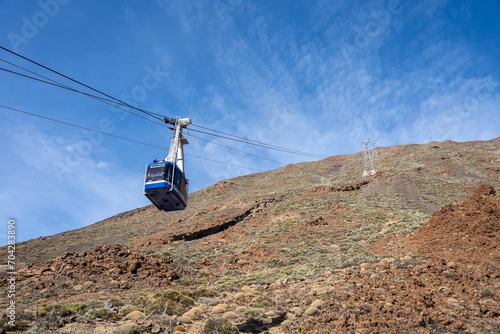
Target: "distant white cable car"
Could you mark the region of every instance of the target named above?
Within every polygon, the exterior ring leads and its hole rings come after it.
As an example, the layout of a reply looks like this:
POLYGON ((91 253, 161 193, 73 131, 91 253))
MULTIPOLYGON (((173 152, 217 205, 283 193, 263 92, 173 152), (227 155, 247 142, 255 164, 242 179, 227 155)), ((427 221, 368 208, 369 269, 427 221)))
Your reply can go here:
POLYGON ((147 166, 146 170, 144 186, 144 193, 148 198, 158 209, 166 211, 182 210, 187 207, 188 197, 188 179, 186 179, 184 169, 184 162, 183 145, 189 144, 188 140, 182 136, 182 129, 192 123, 190 118, 164 118, 165 123, 174 125, 174 131, 168 155, 164 160, 155 160, 147 166))

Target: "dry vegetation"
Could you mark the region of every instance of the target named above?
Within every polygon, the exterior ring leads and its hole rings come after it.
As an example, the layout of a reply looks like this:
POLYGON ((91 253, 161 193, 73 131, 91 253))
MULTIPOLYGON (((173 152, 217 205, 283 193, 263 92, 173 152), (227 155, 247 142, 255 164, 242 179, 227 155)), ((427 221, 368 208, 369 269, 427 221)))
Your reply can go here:
MULTIPOLYGON (((163 213, 150 206, 126 212, 84 228, 19 244, 17 254, 27 264, 41 262, 24 270, 20 276, 21 297, 18 301, 20 312, 18 328, 41 332, 54 328, 76 332, 105 332, 106 325, 117 333, 152 332, 177 329, 195 333, 289 333, 348 333, 443 331, 454 332, 494 332, 499 329, 499 263, 481 267, 474 263, 429 259, 414 250, 405 252, 402 242, 443 206, 469 199, 479 184, 487 183, 500 190, 500 137, 491 141, 458 143, 444 142, 381 148, 375 164, 378 173, 370 178, 361 178, 363 159, 362 153, 334 157, 311 163, 301 163, 258 174, 254 174, 223 181, 190 195, 190 206, 182 212, 163 213), (440 313, 431 312, 439 307, 445 310, 440 313), (411 313, 416 309, 421 309, 419 316, 411 313), (470 273, 475 273, 479 280, 473 280, 470 273), (104 253, 111 261, 99 258, 104 253), (101 245, 121 245, 106 248, 101 245), (408 289, 415 294, 402 293, 408 289), (423 275, 429 276, 423 284, 423 275)), ((4 293, 2 303, 9 302, 4 293)))

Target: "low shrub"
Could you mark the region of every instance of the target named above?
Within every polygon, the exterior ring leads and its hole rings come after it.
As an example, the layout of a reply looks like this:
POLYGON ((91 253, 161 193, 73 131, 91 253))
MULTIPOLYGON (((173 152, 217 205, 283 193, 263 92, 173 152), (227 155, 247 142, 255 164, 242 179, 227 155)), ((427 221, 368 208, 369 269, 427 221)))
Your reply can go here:
POLYGON ((90 319, 98 319, 96 318, 107 320, 118 320, 118 314, 114 311, 112 309, 106 308, 98 308, 96 309, 90 309, 86 312, 84 316, 90 319))
POLYGON ((229 321, 225 319, 218 319, 208 318, 204 324, 202 330, 202 334, 211 334, 215 333, 224 334, 235 334, 239 333, 239 331, 237 327, 229 321))

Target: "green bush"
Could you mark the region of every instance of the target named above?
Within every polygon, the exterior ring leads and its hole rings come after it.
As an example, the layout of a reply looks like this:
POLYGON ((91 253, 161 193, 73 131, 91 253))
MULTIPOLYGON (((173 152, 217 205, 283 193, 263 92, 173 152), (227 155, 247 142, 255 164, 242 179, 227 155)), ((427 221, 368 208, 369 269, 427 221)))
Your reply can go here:
POLYGON ((134 305, 127 305, 120 308, 119 313, 121 315, 125 316, 134 311, 141 311, 142 313, 143 309, 141 307, 134 305))
POLYGON ((182 314, 185 309, 189 306, 194 304, 194 300, 190 297, 180 292, 173 290, 169 289, 155 295, 145 302, 145 308, 147 313, 153 312, 156 313, 163 313, 166 308, 166 313, 173 315, 178 315, 182 314))
POLYGON ((204 324, 202 330, 202 334, 211 334, 215 333, 224 334, 235 334, 239 333, 239 331, 237 327, 229 321, 225 319, 218 319, 208 318, 204 324))
POLYGON ((141 327, 135 324, 125 324, 123 325, 118 327, 114 329, 114 333, 119 334, 140 334, 141 332, 141 327))
POLYGON ((61 309, 61 315, 63 316, 67 316, 75 314, 83 314, 84 312, 87 308, 87 303, 83 302, 72 302, 74 303, 65 304, 61 309))
POLYGON ((261 314, 258 310, 252 309, 248 309, 250 310, 245 311, 243 315, 247 318, 256 318, 260 316, 261 314))
POLYGON ((203 287, 199 287, 199 288, 192 290, 181 290, 180 293, 191 298, 196 299, 200 297, 213 297, 217 296, 217 292, 214 290, 203 287))
POLYGON ((120 307, 125 305, 125 302, 121 299, 119 297, 115 296, 116 297, 113 297, 109 300, 112 304, 114 307, 120 307))
POLYGON ((494 294, 490 289, 484 288, 480 291, 481 296, 486 298, 489 297, 493 297, 494 295, 494 294))
POLYGON ((38 315, 43 317, 51 312, 58 313, 60 313, 62 306, 61 304, 53 304, 45 306, 43 309, 42 309, 38 311, 38 315))
POLYGON ((88 306, 89 310, 90 309, 102 308, 104 305, 104 301, 96 300, 91 300, 93 301, 89 301, 87 306, 88 306))
POLYGON ((214 290, 202 287, 195 290, 192 297, 196 296, 199 297, 213 297, 217 296, 217 292, 214 290))
POLYGON ((15 328, 15 327, 10 325, 9 323, 10 319, 7 317, 2 317, 0 320, 0 328, 6 330, 14 330, 15 328))
POLYGON ((271 305, 272 301, 268 298, 267 298, 259 296, 255 298, 250 304, 251 307, 261 308, 268 307, 271 305))
POLYGON ((111 309, 107 308, 98 308, 96 309, 90 309, 85 313, 85 317, 92 319, 101 318, 99 319, 112 320, 117 320, 118 316, 116 312, 111 309))
POLYGON ((444 271, 443 273, 444 277, 450 279, 454 277, 455 275, 455 273, 454 272, 444 271))

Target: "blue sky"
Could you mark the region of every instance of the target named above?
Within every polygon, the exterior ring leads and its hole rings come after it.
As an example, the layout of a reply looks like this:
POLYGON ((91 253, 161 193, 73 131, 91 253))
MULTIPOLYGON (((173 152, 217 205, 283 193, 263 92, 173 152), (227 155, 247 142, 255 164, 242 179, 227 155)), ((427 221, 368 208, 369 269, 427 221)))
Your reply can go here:
MULTIPOLYGON (((378 136, 380 146, 446 140, 487 140, 500 136, 500 1, 488 1, 287 1, 214 0, 118 1, 41 0, 41 1, 0 1, 0 45, 143 109, 171 117, 190 117, 195 124, 283 147, 327 156, 357 152, 363 149, 361 138, 378 136)), ((18 220, 18 241, 82 227, 121 212, 150 204, 142 193, 144 167, 154 159, 166 157, 166 151, 91 133, 56 123, 0 108, 0 218, 6 223, 11 216, 18 220)), ((167 148, 172 134, 169 130, 84 96, 0 71, 0 104, 167 148)), ((281 166, 272 162, 215 145, 220 144, 287 164, 313 160, 309 157, 274 151, 191 132, 205 141, 192 137, 185 153, 233 164, 226 165, 187 156, 186 167, 192 193, 220 180, 281 166)), ((70 83, 0 49, 0 58, 65 83, 70 83)), ((6 244, 7 227, 0 231, 0 244, 6 244)), ((0 67, 14 69, 11 65, 0 61, 0 67)))

